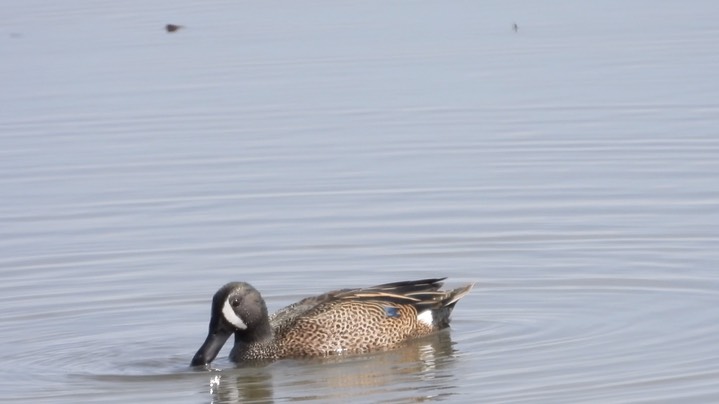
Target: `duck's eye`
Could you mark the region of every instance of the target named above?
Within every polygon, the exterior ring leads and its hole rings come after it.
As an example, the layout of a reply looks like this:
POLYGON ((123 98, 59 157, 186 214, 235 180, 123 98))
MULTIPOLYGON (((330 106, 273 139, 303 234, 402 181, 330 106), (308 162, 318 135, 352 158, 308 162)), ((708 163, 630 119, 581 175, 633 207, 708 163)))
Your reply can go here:
POLYGON ((241 301, 241 299, 237 298, 233 298, 230 303, 232 307, 238 307, 240 305, 241 301))

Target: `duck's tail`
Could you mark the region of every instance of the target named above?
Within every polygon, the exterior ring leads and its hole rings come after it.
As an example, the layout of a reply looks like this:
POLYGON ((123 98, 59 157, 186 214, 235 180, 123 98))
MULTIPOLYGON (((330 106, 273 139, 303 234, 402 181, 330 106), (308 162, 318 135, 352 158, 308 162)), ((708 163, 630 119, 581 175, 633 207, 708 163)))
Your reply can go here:
POLYGON ((440 329, 448 327, 450 322, 450 316, 453 309, 457 302, 469 293, 474 286, 474 283, 472 283, 445 292, 445 296, 441 300, 441 305, 438 307, 432 310, 432 321, 435 328, 440 329))

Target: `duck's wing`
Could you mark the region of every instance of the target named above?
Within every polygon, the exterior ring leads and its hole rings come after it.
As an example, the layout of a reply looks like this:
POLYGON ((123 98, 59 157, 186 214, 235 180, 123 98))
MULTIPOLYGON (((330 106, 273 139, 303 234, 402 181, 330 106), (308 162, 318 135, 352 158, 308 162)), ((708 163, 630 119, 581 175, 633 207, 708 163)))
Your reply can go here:
POLYGON ((332 291, 316 296, 308 297, 281 309, 270 316, 270 322, 274 330, 278 329, 294 321, 298 317, 325 303, 338 299, 371 299, 396 300, 401 303, 420 301, 428 297, 421 294, 436 291, 442 286, 442 281, 447 278, 433 278, 419 280, 388 283, 365 288, 344 289, 332 291))
POLYGON ((370 301, 378 303, 384 302, 399 305, 409 305, 415 307, 418 313, 428 309, 439 309, 445 307, 450 308, 470 291, 474 284, 470 284, 453 290, 439 290, 445 277, 411 281, 407 281, 384 284, 368 288, 339 291, 334 297, 336 299, 370 301))
POLYGON ((473 285, 471 284, 457 289, 440 291, 444 278, 431 278, 418 280, 396 282, 378 285, 366 288, 344 289, 328 292, 318 296, 309 297, 279 310, 270 317, 270 321, 275 332, 281 332, 283 328, 292 324, 295 320, 308 314, 321 306, 337 301, 362 301, 378 305, 390 304, 394 306, 403 305, 413 306, 418 313, 430 309, 435 310, 445 308, 451 310, 455 303, 469 292, 473 285))

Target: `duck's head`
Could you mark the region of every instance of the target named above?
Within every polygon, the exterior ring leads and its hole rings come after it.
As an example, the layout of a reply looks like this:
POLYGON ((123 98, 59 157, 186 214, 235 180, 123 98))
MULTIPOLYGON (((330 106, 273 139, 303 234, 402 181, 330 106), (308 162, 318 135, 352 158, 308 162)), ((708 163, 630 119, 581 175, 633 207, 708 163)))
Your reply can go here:
POLYGON ((215 358, 231 334, 235 334, 236 342, 251 342, 256 339, 259 333, 266 333, 269 327, 267 310, 266 305, 259 292, 253 287, 247 283, 241 282, 231 282, 220 288, 213 297, 208 335, 205 341, 194 356, 191 362, 191 366, 205 366, 210 364, 215 358))

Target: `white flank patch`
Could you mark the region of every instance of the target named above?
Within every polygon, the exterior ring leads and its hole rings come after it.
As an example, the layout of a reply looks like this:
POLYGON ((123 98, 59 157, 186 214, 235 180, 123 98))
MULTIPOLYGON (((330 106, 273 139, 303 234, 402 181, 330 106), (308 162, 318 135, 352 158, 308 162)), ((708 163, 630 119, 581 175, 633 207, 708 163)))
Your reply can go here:
POLYGON ((417 315, 417 320, 420 322, 425 324, 429 326, 433 326, 433 318, 431 310, 426 310, 417 315))
POLYGON ((239 329, 243 330, 247 329, 247 325, 243 321, 234 311, 228 300, 227 299, 222 309, 222 313, 226 320, 239 329))

